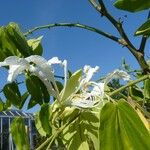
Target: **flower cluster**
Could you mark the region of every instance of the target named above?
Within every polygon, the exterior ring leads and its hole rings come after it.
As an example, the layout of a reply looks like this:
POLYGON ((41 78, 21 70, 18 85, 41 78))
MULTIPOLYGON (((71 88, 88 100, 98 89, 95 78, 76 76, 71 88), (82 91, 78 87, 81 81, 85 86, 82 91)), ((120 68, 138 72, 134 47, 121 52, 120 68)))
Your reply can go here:
MULTIPOLYGON (((67 62, 66 60, 62 61, 60 60, 56 57, 54 57, 48 61, 42 57, 37 55, 33 55, 26 58, 20 58, 16 56, 11 56, 7 58, 2 62, 0 62, 0 67, 5 66, 9 66, 8 76, 7 81, 11 82, 15 80, 19 74, 23 74, 30 72, 31 74, 36 76, 43 82, 47 89, 50 95, 54 96, 59 101, 61 101, 60 96, 60 92, 59 94, 58 88, 55 81, 54 72, 52 65, 57 64, 63 66, 64 70, 64 79, 65 77, 64 86, 64 88, 67 82, 67 62)), ((71 94, 65 101, 66 106, 71 106, 81 108, 91 108, 102 102, 105 94, 104 89, 105 85, 109 82, 114 78, 128 80, 131 78, 130 77, 125 71, 119 70, 118 69, 107 75, 105 79, 100 82, 96 82, 92 81, 92 78, 94 74, 98 71, 99 67, 97 66, 93 68, 87 65, 83 67, 83 74, 80 79, 80 83, 77 88, 76 86, 76 91, 71 94)))

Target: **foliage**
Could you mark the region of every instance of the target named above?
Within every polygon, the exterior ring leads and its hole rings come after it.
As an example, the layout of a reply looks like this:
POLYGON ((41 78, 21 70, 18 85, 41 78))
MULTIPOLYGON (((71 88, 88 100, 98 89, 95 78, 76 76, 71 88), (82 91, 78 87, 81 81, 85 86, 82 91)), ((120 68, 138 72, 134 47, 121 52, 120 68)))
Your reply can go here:
POLYGON ((12 121, 11 126, 11 133, 14 141, 16 145, 16 148, 20 150, 27 150, 31 149, 29 147, 29 140, 26 132, 25 125, 23 119, 24 118, 18 117, 17 119, 17 117, 12 121))
MULTIPOLYGON (((101 149, 108 150, 113 149, 117 150, 124 149, 150 149, 150 133, 148 123, 148 119, 150 119, 149 106, 150 108, 150 70, 149 65, 145 59, 144 51, 145 45, 149 35, 149 20, 140 27, 135 33, 135 35, 143 35, 140 48, 136 49, 129 39, 124 30, 121 22, 117 20, 110 14, 102 0, 89 0, 90 2, 99 13, 110 21, 117 30, 120 36, 118 37, 112 35, 104 32, 96 28, 81 24, 72 24, 64 23, 52 24, 35 28, 26 33, 21 32, 17 24, 11 23, 6 26, 0 27, 0 62, 0 66, 5 67, 8 71, 8 81, 11 83, 6 83, 1 92, 5 95, 6 100, 0 99, 0 112, 13 106, 21 110, 26 103, 29 110, 36 105, 40 105, 40 109, 35 118, 36 128, 40 135, 45 139, 43 143, 36 148, 38 150, 43 149, 58 148, 73 150, 97 150, 101 149), (59 26, 74 27, 82 28, 97 33, 114 41, 126 47, 134 56, 137 60, 141 68, 140 72, 133 71, 135 80, 126 73, 131 71, 129 67, 124 60, 123 64, 126 71, 119 70, 117 69, 100 80, 96 82, 92 80, 93 75, 98 71, 98 67, 93 68, 87 65, 83 68, 73 73, 67 74, 67 60, 62 61, 55 57, 49 60, 48 61, 41 56, 43 52, 42 44, 41 43, 42 37, 32 39, 28 39, 27 36, 31 33, 39 29, 57 27, 59 26), (62 83, 55 75, 55 71, 53 65, 58 65, 63 68, 64 75, 62 83), (21 74, 24 75, 24 81, 22 82, 26 87, 26 91, 22 92, 20 89, 20 84, 17 80, 17 76, 21 74), (121 79, 125 80, 123 84, 119 84, 121 79), (138 85, 139 82, 143 83, 138 85)), ((11 131, 16 148, 20 150, 25 149, 29 149, 29 141, 22 118, 15 118, 11 124, 11 131)), ((120 9, 132 12, 136 12, 150 8, 150 2, 142 0, 116 0, 114 6, 120 9)))

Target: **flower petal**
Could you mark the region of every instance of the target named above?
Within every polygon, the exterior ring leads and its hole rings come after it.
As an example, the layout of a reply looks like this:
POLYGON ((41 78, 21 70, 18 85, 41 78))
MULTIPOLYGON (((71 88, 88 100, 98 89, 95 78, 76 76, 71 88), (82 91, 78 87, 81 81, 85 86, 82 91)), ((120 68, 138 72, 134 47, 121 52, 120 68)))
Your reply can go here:
POLYGON ((30 56, 26 58, 25 58, 28 62, 32 62, 35 63, 35 64, 40 66, 48 62, 47 61, 47 60, 41 56, 37 55, 34 55, 30 56))
POLYGON ((36 76, 43 82, 46 87, 49 94, 50 95, 54 96, 56 99, 58 96, 58 94, 53 87, 50 80, 47 78, 47 74, 40 69, 42 68, 40 68, 36 66, 37 67, 31 66, 30 66, 29 70, 32 74, 36 76))
POLYGON ((104 80, 104 81, 106 84, 110 82, 111 80, 115 78, 115 79, 119 79, 128 80, 126 81, 130 80, 130 75, 126 72, 122 70, 117 69, 112 72, 113 73, 108 74, 104 80))
POLYGON ((6 64, 9 65, 29 65, 29 63, 24 59, 26 58, 20 58, 16 56, 10 56, 11 57, 7 57, 5 60, 6 64))
POLYGON ((5 62, 0 62, 0 67, 7 66, 7 63, 5 62))
POLYGON ((91 90, 91 95, 94 96, 99 96, 102 100, 104 96, 104 89, 105 83, 100 83, 102 82, 98 83, 95 82, 94 85, 92 92, 91 90))
POLYGON ((9 72, 8 70, 9 75, 8 76, 7 81, 12 82, 14 81, 19 74, 24 73, 22 72, 30 67, 27 65, 10 65, 9 72))
POLYGON ((91 100, 93 99, 84 100, 80 99, 78 100, 72 100, 70 105, 73 106, 81 108, 90 108, 95 107, 93 106, 99 102, 96 101, 91 100))
POLYGON ((94 74, 95 73, 98 71, 99 67, 97 66, 93 68, 90 66, 86 65, 86 67, 85 65, 83 71, 85 74, 84 83, 85 83, 89 82, 94 74))
POLYGON ((52 59, 48 60, 48 64, 50 65, 57 64, 62 64, 62 61, 57 58, 59 57, 53 57, 52 59))

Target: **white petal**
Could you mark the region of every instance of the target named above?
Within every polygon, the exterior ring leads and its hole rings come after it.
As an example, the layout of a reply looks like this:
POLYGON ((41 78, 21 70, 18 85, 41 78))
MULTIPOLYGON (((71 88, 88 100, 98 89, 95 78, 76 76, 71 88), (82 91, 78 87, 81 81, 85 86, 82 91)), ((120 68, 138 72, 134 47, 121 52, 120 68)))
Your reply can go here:
POLYGON ((38 55, 34 55, 30 56, 26 58, 25 58, 28 62, 32 62, 35 63, 35 64, 40 66, 48 62, 47 61, 45 58, 44 58, 38 55))
POLYGON ((11 57, 7 57, 5 60, 6 64, 9 65, 29 65, 29 63, 24 59, 26 58, 20 58, 16 56, 10 56, 11 57))
POLYGON ((83 73, 84 72, 85 73, 85 77, 84 81, 85 83, 90 81, 92 77, 94 74, 95 73, 99 70, 99 67, 97 66, 94 68, 91 67, 87 65, 85 66, 84 67, 83 73))
POLYGON ((102 82, 98 83, 95 83, 92 91, 91 90, 91 95, 94 96, 99 96, 102 100, 104 96, 104 87, 105 83, 100 83, 102 82))
POLYGON ((5 62, 0 62, 0 67, 5 66, 7 66, 7 63, 5 62))
POLYGON ((116 79, 130 80, 130 75, 126 72, 122 70, 117 69, 115 70, 111 73, 106 76, 106 80, 105 78, 104 81, 106 84, 111 81, 111 80, 115 78, 116 79))
POLYGON ((46 87, 49 94, 57 98, 57 94, 58 94, 53 88, 51 84, 51 80, 50 82, 49 78, 47 78, 47 74, 44 72, 38 67, 30 66, 29 71, 34 75, 38 77, 39 77, 39 79, 43 82, 46 87))
POLYGON ((64 71, 64 87, 66 87, 67 81, 67 60, 65 60, 63 61, 64 71))
POLYGON ((90 108, 94 107, 94 106, 97 102, 98 101, 89 100, 91 99, 85 100, 80 99, 78 100, 72 100, 71 105, 72 106, 73 106, 81 108, 90 108))
POLYGON ((48 60, 48 64, 50 65, 57 64, 62 64, 62 61, 57 58, 59 57, 53 57, 52 59, 48 60))
POLYGON ((9 82, 13 82, 19 74, 24 73, 22 72, 30 67, 27 65, 26 66, 24 65, 20 66, 22 65, 10 65, 9 71, 8 72, 9 74, 7 79, 9 82))

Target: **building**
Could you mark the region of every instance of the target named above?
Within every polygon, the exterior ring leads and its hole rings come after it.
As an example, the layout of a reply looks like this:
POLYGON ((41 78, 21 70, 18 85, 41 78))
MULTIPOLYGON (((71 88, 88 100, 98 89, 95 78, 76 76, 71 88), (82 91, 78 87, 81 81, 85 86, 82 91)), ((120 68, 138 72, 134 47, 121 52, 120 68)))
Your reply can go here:
POLYGON ((13 119, 14 118, 20 116, 24 118, 25 124, 27 128, 28 133, 30 142, 30 148, 33 149, 35 148, 36 144, 36 140, 37 132, 35 128, 34 118, 33 114, 29 113, 25 113, 19 110, 6 110, 8 111, 4 111, 0 112, 0 150, 15 150, 15 146, 13 142, 12 137, 10 133, 10 126, 11 122, 13 119))

